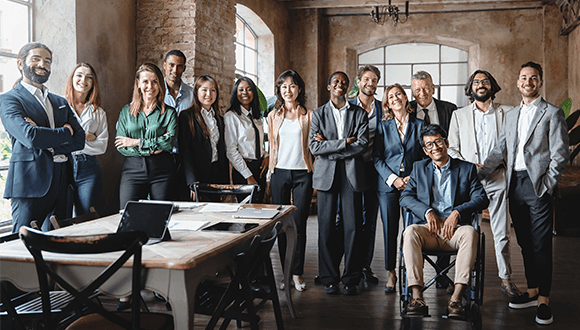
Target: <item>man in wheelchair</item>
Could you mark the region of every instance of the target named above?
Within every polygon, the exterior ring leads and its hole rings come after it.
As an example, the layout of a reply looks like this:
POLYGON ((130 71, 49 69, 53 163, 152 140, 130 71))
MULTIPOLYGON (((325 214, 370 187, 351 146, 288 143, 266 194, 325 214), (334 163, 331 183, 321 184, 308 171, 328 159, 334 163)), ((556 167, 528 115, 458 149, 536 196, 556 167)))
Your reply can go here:
POLYGON ((455 289, 447 306, 450 317, 464 317, 465 309, 462 303, 463 292, 468 284, 471 270, 475 264, 479 235, 471 224, 472 214, 488 207, 489 201, 477 175, 476 166, 471 163, 449 157, 447 153, 447 133, 438 125, 427 125, 422 129, 419 139, 424 151, 430 158, 415 163, 408 183, 400 198, 400 205, 413 213, 413 223, 403 231, 403 252, 407 273, 408 285, 411 289, 413 298, 406 307, 406 313, 410 315, 427 315, 427 307, 423 298, 422 289, 424 285, 423 274, 423 250, 457 251, 455 270, 455 289))

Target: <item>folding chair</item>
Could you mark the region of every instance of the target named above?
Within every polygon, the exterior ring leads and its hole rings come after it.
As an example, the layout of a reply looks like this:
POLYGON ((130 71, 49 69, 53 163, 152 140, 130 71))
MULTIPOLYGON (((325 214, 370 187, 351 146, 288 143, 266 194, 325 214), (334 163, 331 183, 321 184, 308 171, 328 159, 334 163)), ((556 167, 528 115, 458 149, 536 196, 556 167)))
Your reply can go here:
POLYGON ((253 198, 254 194, 260 191, 259 185, 244 185, 216 184, 198 183, 194 183, 192 188, 195 193, 195 201, 200 203, 200 192, 202 195, 232 195, 237 197, 240 201, 248 195, 250 195, 250 202, 253 198))
POLYGON ((119 233, 85 236, 59 236, 49 235, 27 227, 20 227, 20 237, 34 258, 41 290, 44 329, 49 329, 65 327, 69 329, 138 329, 145 324, 161 329, 173 329, 173 319, 171 315, 163 314, 141 313, 139 309, 141 282, 141 262, 142 246, 148 239, 147 234, 140 232, 123 232, 119 233), (125 251, 122 255, 114 261, 89 284, 81 290, 76 289, 58 274, 53 271, 48 263, 43 259, 43 251, 64 254, 95 254, 120 251, 125 251), (106 310, 102 306, 91 299, 92 294, 115 274, 133 256, 132 273, 132 313, 113 313, 106 310), (63 315, 71 315, 64 318, 54 315, 51 311, 51 302, 49 298, 48 278, 49 277, 73 296, 72 301, 62 308, 63 315))
POLYGON ((235 269, 231 281, 227 287, 204 282, 199 286, 196 301, 195 312, 212 316, 205 330, 214 329, 220 317, 224 318, 220 329, 225 329, 234 318, 239 329, 242 321, 250 322, 251 330, 257 330, 259 319, 256 313, 268 300, 272 301, 278 330, 284 329, 282 316, 270 256, 270 252, 282 226, 279 221, 274 227, 267 238, 263 240, 260 235, 256 235, 252 241, 247 251, 240 253, 235 259, 235 269), (258 304, 254 306, 254 299, 260 299, 258 304))
MULTIPOLYGON (((467 320, 471 322, 472 329, 479 330, 482 325, 481 306, 483 302, 484 281, 485 267, 485 234, 481 229, 480 225, 482 216, 481 212, 473 214, 472 224, 479 235, 479 240, 475 263, 471 272, 470 281, 464 293, 464 298, 466 301, 466 312, 467 320)), ((400 313, 403 319, 403 325, 404 329, 408 329, 410 325, 410 316, 406 314, 405 309, 411 300, 411 290, 408 288, 405 263, 403 253, 403 238, 401 235, 400 247, 399 270, 400 313)), ((454 282, 449 278, 448 274, 449 270, 455 266, 455 260, 451 261, 449 265, 443 269, 436 264, 429 256, 436 256, 434 257, 456 255, 458 251, 422 250, 423 260, 434 268, 436 275, 426 283, 422 289, 423 292, 436 283, 437 279, 444 279, 454 286, 454 282)), ((403 210, 404 228, 412 224, 412 214, 407 210, 403 210)), ((427 311, 425 317, 430 316, 427 311)))
POLYGON ((57 229, 69 226, 75 224, 77 224, 96 219, 99 217, 94 207, 90 207, 89 213, 68 219, 58 220, 54 214, 49 218, 54 228, 57 229))

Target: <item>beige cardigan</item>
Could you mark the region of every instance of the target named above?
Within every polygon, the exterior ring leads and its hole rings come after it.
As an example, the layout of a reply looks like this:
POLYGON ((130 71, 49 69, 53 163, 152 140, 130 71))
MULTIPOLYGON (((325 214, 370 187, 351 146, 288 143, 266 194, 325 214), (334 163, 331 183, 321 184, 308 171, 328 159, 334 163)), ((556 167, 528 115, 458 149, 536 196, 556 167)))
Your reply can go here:
MULTIPOLYGON (((273 173, 277 163, 279 143, 279 130, 284 120, 285 114, 285 108, 283 107, 280 109, 271 111, 268 116, 269 140, 270 144, 269 159, 269 169, 270 173, 273 173)), ((300 126, 302 131, 302 139, 303 159, 309 172, 313 172, 313 157, 309 148, 309 139, 310 127, 312 116, 312 110, 306 109, 299 107, 299 113, 298 117, 300 126)))

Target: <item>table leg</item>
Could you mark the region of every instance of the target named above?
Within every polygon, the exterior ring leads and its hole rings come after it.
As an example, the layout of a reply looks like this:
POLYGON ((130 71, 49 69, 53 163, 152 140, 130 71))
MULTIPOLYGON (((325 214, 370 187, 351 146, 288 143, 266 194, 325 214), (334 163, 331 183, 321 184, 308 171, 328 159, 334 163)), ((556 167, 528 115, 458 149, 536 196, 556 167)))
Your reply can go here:
POLYGON ((287 239, 287 243, 285 259, 284 270, 285 295, 287 300, 288 307, 292 318, 297 318, 293 305, 292 301, 291 290, 291 278, 293 263, 295 249, 296 245, 297 235, 297 230, 294 221, 293 216, 290 214, 281 219, 283 225, 282 230, 286 235, 287 239))

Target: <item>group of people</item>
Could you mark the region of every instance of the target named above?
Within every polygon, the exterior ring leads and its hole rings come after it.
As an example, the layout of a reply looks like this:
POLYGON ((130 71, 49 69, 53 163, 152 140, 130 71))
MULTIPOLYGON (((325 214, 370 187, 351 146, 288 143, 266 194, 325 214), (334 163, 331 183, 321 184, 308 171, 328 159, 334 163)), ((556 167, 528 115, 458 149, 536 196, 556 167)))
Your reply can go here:
MULTIPOLYGON (((141 64, 136 73, 131 102, 122 108, 116 126, 115 148, 125 157, 120 186, 120 207, 135 199, 188 200, 194 199, 193 183, 230 183, 230 163, 232 183, 260 185, 261 189, 253 202, 262 202, 268 171, 271 175, 270 184, 273 204, 293 204, 298 208, 294 214, 298 237, 292 272, 295 290, 305 291, 304 270, 307 220, 314 188, 318 199, 319 280, 327 294, 340 293, 339 282, 343 283, 342 294, 356 295, 361 279, 374 285, 379 281, 371 269, 379 208, 383 225, 386 276, 385 293, 396 292, 397 235, 403 232, 402 252, 413 297, 405 310, 410 314, 425 314, 422 249, 457 250, 454 287, 442 280, 438 285, 452 293, 447 309, 450 316, 461 316, 465 311, 461 300, 476 258, 478 235, 471 225, 471 215, 488 207, 502 290, 510 297, 510 308, 537 307, 536 323, 549 325, 553 320, 549 306, 552 266, 551 224, 554 195, 568 157, 568 138, 562 110, 546 102, 539 94, 543 79, 542 66, 532 62, 523 64, 516 83, 523 99, 515 109, 492 101, 501 88, 489 71, 476 70, 465 85, 465 93, 473 103, 458 110, 454 104, 433 98, 436 89, 430 74, 421 70, 412 76, 412 103, 400 83, 387 86, 381 102, 374 97, 382 73, 371 64, 359 68, 356 79, 359 93, 355 100, 347 100, 350 79, 343 71, 333 72, 328 79, 329 101, 314 111, 306 107, 306 85, 298 73, 292 70, 284 71, 275 82, 276 104, 268 115, 269 151, 264 149, 264 129, 257 87, 249 77, 238 78, 230 96, 230 107, 223 117, 220 113, 218 83, 210 76, 198 76, 192 88, 181 80, 187 59, 180 50, 166 53, 162 71, 152 63, 141 64), (511 279, 509 214, 522 252, 528 289, 523 294, 511 279), (402 208, 413 220, 408 228, 398 228, 402 208), (344 256, 344 271, 338 268, 344 256)), ((103 111, 96 72, 88 63, 77 64, 67 82, 65 98, 54 95, 44 85, 50 74, 52 52, 42 43, 29 43, 20 50, 17 63, 23 79, 0 98, 0 115, 13 146, 4 198, 11 198, 14 232, 34 219, 41 220, 42 230, 50 230, 49 216, 69 217, 72 203, 76 214, 84 214, 94 205, 102 187, 101 171, 95 156, 106 152, 108 136, 106 115, 103 111)), ((282 256, 287 244, 282 236, 279 243, 282 256)), ((450 259, 442 258, 438 262, 443 268, 450 259)))

